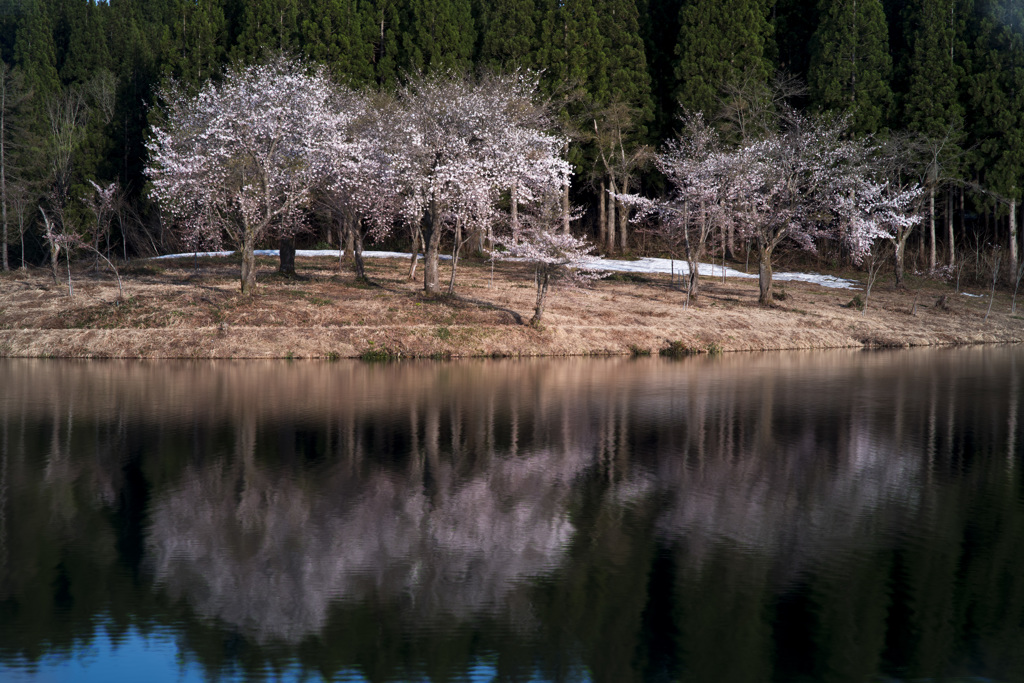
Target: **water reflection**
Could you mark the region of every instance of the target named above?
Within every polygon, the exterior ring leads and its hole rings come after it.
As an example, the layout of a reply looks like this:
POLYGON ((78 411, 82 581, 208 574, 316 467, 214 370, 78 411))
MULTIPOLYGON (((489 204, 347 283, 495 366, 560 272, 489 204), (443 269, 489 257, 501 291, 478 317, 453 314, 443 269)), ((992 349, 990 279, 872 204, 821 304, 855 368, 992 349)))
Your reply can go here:
POLYGON ((499 680, 571 678, 584 670, 593 680, 863 680, 876 676, 938 677, 973 674, 1023 679, 1024 515, 1020 493, 1021 380, 1024 352, 1006 348, 926 352, 782 354, 684 362, 597 360, 420 364, 0 362, 0 664, 39 662, 42 656, 73 652, 103 633, 174 633, 181 652, 216 678, 230 672, 299 671, 328 678, 356 670, 371 680, 459 677, 485 660, 499 680))

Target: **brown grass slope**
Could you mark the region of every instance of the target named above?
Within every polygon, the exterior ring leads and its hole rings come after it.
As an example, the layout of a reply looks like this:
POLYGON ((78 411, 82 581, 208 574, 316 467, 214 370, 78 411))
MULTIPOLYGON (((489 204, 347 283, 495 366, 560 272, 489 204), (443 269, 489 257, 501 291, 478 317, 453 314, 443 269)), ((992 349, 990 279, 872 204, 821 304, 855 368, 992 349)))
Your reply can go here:
POLYGON ((83 266, 74 274, 75 298, 69 298, 66 281, 56 285, 46 269, 0 274, 0 356, 110 358, 286 358, 515 356, 656 353, 673 342, 686 349, 726 351, 1000 343, 1019 343, 1024 337, 1024 304, 1011 316, 1009 292, 997 291, 991 316, 985 320, 989 299, 958 296, 947 283, 911 277, 909 289, 897 292, 884 278, 875 285, 866 313, 846 306, 857 293, 801 283, 777 283, 786 296, 774 309, 757 306, 757 280, 704 279, 702 297, 684 309, 685 294, 670 285, 668 276, 612 275, 587 289, 554 288, 540 328, 519 324, 530 317, 535 296, 532 274, 526 266, 500 264, 492 271, 489 264, 469 261, 460 264, 455 297, 425 298, 419 281, 408 281, 408 261, 368 260, 369 285, 357 281, 329 258, 299 259, 299 279, 286 279, 275 274, 276 259, 259 258, 259 290, 253 298, 238 292, 238 265, 231 259, 139 261, 124 268, 125 298, 120 302, 113 275, 83 266))

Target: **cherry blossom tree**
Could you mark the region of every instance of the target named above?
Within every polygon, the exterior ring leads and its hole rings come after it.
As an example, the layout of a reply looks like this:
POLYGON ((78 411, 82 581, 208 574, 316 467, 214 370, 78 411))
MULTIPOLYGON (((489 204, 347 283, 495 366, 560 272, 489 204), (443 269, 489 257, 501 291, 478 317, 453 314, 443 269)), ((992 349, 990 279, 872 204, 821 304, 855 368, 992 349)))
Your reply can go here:
POLYGON ((244 294, 253 294, 256 282, 254 249, 259 242, 273 235, 288 235, 300 228, 312 188, 326 175, 329 156, 327 152, 332 133, 338 128, 338 108, 332 105, 335 91, 323 68, 310 69, 301 62, 280 56, 266 63, 227 71, 220 83, 207 83, 194 98, 173 87, 163 93, 167 121, 153 130, 148 173, 159 203, 174 216, 187 244, 218 247, 224 238, 242 254, 241 289, 244 294))
POLYGON ((670 190, 664 198, 652 200, 629 194, 615 195, 623 205, 635 207, 639 210, 634 222, 654 220, 656 230, 670 245, 682 242, 688 266, 687 303, 699 294, 698 268, 713 228, 730 220, 724 204, 728 187, 731 159, 722 146, 715 130, 705 122, 700 113, 683 115, 683 131, 677 139, 669 141, 655 159, 656 165, 669 182, 670 190))
POLYGON ((429 295, 438 291, 440 237, 444 228, 464 229, 468 223, 486 221, 501 192, 513 189, 513 206, 533 200, 532 188, 556 185, 560 188, 569 181, 569 165, 559 157, 565 141, 542 130, 536 111, 529 106, 537 89, 536 76, 521 72, 505 75, 486 75, 480 78, 441 73, 415 78, 399 92, 399 111, 391 129, 404 141, 392 162, 401 204, 400 213, 406 224, 419 223, 425 244, 424 289, 429 295))
POLYGON ((753 241, 759 264, 760 305, 772 304, 772 259, 775 248, 786 238, 811 252, 816 249, 815 240, 823 236, 840 237, 851 249, 851 255, 857 262, 869 248, 872 241, 884 233, 872 218, 881 209, 869 207, 878 197, 878 188, 868 191, 874 170, 870 163, 874 149, 867 141, 850 138, 845 119, 812 118, 792 113, 784 120, 782 129, 758 141, 743 146, 729 155, 730 176, 727 203, 739 234, 753 241))
POLYGON ((500 249, 494 252, 494 258, 527 262, 533 266, 537 291, 534 312, 530 325, 541 324, 549 289, 556 281, 575 286, 604 277, 586 265, 595 248, 588 241, 560 231, 562 212, 560 187, 552 187, 552 193, 534 206, 534 213, 525 213, 521 231, 516 235, 503 235, 496 240, 500 249))
POLYGON ((397 174, 402 172, 400 148, 403 141, 393 126, 396 115, 396 101, 384 93, 363 94, 340 88, 334 104, 339 110, 338 125, 333 132, 329 146, 330 172, 325 184, 325 191, 331 207, 339 213, 347 234, 351 236, 352 255, 356 278, 366 278, 362 255, 366 235, 372 234, 379 238, 388 233, 401 213, 400 183, 397 174))

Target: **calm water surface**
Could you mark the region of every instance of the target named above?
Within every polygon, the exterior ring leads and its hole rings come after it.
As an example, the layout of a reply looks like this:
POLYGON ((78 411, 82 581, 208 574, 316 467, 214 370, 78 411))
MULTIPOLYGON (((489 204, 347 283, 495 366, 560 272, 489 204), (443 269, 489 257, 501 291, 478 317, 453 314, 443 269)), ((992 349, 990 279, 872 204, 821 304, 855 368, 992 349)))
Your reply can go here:
POLYGON ((203 363, 0 361, 0 681, 330 680, 335 681, 1024 681, 1024 348, 770 354, 681 361, 615 359, 396 364, 211 362, 203 363))

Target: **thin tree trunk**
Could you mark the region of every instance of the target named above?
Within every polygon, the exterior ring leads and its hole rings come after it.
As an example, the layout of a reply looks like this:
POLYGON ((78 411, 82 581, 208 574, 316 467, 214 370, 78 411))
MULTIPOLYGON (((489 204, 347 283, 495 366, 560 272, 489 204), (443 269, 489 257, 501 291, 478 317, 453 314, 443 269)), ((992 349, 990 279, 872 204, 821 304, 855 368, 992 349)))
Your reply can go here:
POLYGON ((936 231, 935 220, 935 191, 934 186, 930 186, 929 191, 929 233, 930 243, 929 266, 929 275, 934 274, 936 266, 937 260, 936 231))
POLYGON ((352 242, 352 259, 355 277, 360 280, 366 281, 365 266, 363 258, 363 231, 357 223, 352 226, 350 233, 352 242))
POLYGON ((413 280, 415 276, 422 239, 422 232, 420 226, 416 225, 411 232, 411 244, 410 248, 411 254, 409 276, 409 280, 413 280))
POLYGON ((518 182, 513 182, 510 192, 510 203, 511 225, 513 243, 518 243, 520 233, 520 229, 518 213, 518 182))
MULTIPOLYGON (((616 199, 618 219, 619 248, 624 254, 628 248, 628 231, 629 209, 616 199)), ((629 194, 629 181, 628 177, 623 181, 622 194, 629 194)))
POLYGON ((562 188, 561 214, 562 226, 562 232, 566 234, 570 234, 570 209, 569 184, 567 181, 562 188))
POLYGON ((1016 209, 1016 199, 1011 199, 1009 213, 1009 248, 1010 270, 1010 278, 1017 272, 1018 259, 1017 230, 1016 209))
POLYGON ((607 214, 606 185, 603 178, 600 183, 599 198, 599 235, 598 244, 605 245, 607 238, 607 214))
MULTIPOLYGON (((614 199, 610 197, 606 204, 607 220, 606 248, 609 254, 615 252, 616 240, 616 216, 615 207, 616 203, 614 199)), ((617 187, 614 178, 610 178, 609 188, 611 195, 617 194, 617 187)))
POLYGON ((771 306, 773 302, 772 275, 772 269, 771 258, 773 249, 769 246, 759 244, 757 252, 759 263, 759 287, 760 291, 759 304, 763 306, 771 306))
POLYGON ((345 258, 349 260, 354 259, 355 242, 356 240, 355 233, 357 229, 353 224, 353 218, 350 211, 345 211, 343 215, 344 235, 344 248, 345 258))
MULTIPOLYGON (((68 299, 75 299, 75 286, 71 284, 71 249, 65 249, 65 262, 68 266, 68 299)), ((988 305, 989 309, 991 309, 991 304, 988 305)), ((988 315, 984 316, 988 318, 988 315)))
POLYGON ((422 223, 423 227, 423 239, 426 245, 424 260, 424 290, 426 294, 433 295, 437 293, 439 277, 439 258, 441 227, 438 204, 436 200, 432 200, 428 211, 425 215, 422 223))
POLYGON ((953 210, 953 191, 951 188, 947 196, 947 222, 949 257, 949 265, 951 269, 955 268, 956 262, 955 240, 953 210))
POLYGON ((448 294, 454 295, 454 286, 457 270, 458 261, 462 240, 462 222, 458 218, 456 224, 454 242, 452 248, 452 258, 450 282, 449 281, 448 294))
POLYGON ((545 268, 542 274, 539 265, 535 273, 535 281, 537 285, 537 296, 535 308, 535 312, 530 324, 535 325, 540 324, 545 306, 546 295, 548 290, 550 274, 545 268))

